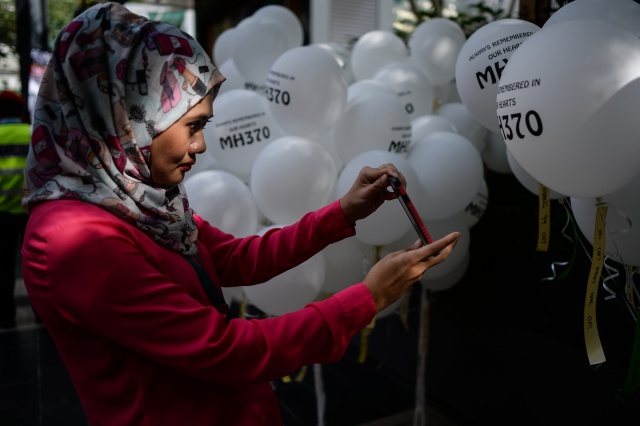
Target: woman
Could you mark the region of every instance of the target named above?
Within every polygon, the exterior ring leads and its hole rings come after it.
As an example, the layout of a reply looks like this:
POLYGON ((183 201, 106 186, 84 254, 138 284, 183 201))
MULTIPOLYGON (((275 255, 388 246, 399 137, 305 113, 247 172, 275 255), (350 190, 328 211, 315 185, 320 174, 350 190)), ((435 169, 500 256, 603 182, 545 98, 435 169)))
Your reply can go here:
POLYGON ((26 168, 27 186, 23 202, 30 217, 22 253, 25 285, 35 308, 56 343, 92 425, 220 425, 281 425, 280 406, 268 382, 309 364, 334 362, 343 355, 353 335, 369 323, 376 313, 400 297, 430 267, 446 259, 460 234, 454 233, 430 245, 390 254, 374 266, 362 283, 358 283, 324 301, 280 317, 259 320, 227 319, 219 287, 259 284, 303 262, 329 244, 355 234, 354 223, 394 197, 387 189, 387 175, 403 176, 391 165, 363 169, 349 192, 343 198, 291 225, 258 237, 235 238, 216 229, 192 212, 181 182, 205 147, 202 129, 211 116, 213 100, 223 79, 199 44, 175 27, 136 16, 117 3, 100 3, 77 17, 60 32, 38 97, 31 148, 26 168))

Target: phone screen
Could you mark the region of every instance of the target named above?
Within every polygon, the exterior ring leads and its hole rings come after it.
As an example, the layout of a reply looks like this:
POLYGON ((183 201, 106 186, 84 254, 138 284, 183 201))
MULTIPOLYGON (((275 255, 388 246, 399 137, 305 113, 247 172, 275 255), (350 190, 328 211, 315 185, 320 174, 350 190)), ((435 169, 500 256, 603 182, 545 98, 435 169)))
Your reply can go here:
POLYGON ((398 194, 398 199, 410 220, 413 226, 424 245, 430 244, 433 241, 425 225, 419 215, 415 207, 401 182, 397 177, 389 176, 388 178, 390 185, 396 194, 398 194))

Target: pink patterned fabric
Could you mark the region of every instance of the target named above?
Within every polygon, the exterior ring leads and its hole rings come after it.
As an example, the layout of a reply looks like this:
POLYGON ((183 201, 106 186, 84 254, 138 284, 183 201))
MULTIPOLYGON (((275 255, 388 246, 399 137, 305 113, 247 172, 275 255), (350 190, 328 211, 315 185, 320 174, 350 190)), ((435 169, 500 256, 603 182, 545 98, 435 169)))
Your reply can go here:
POLYGON ((52 58, 46 70, 35 107, 32 140, 26 168, 24 207, 28 211, 41 202, 58 199, 77 199, 95 204, 126 220, 145 232, 161 245, 184 254, 196 253, 197 230, 183 186, 161 187, 150 180, 150 149, 153 138, 168 128, 211 91, 215 94, 224 79, 196 40, 168 23, 155 22, 134 14, 118 3, 99 3, 78 16, 61 31, 56 40, 52 58))

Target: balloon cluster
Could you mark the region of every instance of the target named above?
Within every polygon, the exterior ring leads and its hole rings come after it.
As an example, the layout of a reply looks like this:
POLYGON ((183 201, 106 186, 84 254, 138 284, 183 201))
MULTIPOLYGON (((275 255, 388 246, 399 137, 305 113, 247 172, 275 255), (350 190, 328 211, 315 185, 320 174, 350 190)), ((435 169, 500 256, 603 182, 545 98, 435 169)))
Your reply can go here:
MULTIPOLYGON (((583 0, 565 5, 544 28, 519 19, 502 19, 486 24, 468 38, 454 21, 438 17, 419 24, 406 43, 390 31, 372 31, 361 36, 349 51, 334 43, 303 45, 302 27, 297 17, 283 6, 266 6, 216 38, 212 56, 227 79, 214 103, 214 117, 204 133, 209 148, 185 184, 196 212, 225 231, 239 235, 264 232, 267 227, 286 225, 346 193, 361 167, 393 162, 407 179, 409 193, 434 239, 456 229, 463 234, 452 257, 425 274, 425 284, 439 291, 457 284, 468 265, 469 229, 482 218, 490 197, 483 176, 485 170, 513 174, 536 195, 538 181, 549 187, 552 197, 599 197, 616 192, 631 193, 640 158, 639 129, 640 26, 633 0, 608 1, 606 7, 620 12, 603 14, 598 0, 583 0), (241 184, 248 190, 223 191, 202 189, 241 184)), ((380 252, 406 247, 417 239, 399 203, 389 202, 358 224, 356 236, 328 247, 315 258, 272 281, 287 282, 284 298, 258 289, 243 289, 248 301, 275 316, 301 307, 325 293, 333 293, 362 279, 380 252)))
POLYGON ((527 22, 510 19, 496 21, 481 28, 471 35, 464 45, 456 64, 456 82, 461 100, 479 123, 502 136, 491 140, 492 152, 501 138, 506 145, 507 162, 512 172, 527 189, 537 194, 539 182, 548 188, 552 199, 569 198, 573 215, 584 237, 593 244, 597 204, 607 204, 605 255, 625 265, 640 267, 640 232, 632 225, 640 219, 637 195, 640 191, 640 145, 637 140, 640 129, 640 43, 640 4, 631 0, 582 0, 567 4, 554 13, 541 28, 527 22))

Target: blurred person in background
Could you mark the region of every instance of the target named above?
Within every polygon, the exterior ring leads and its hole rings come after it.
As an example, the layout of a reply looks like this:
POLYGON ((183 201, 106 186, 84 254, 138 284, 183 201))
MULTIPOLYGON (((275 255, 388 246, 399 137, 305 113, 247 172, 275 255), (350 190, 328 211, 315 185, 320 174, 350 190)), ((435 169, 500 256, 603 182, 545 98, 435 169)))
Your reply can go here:
POLYGON ((25 100, 22 96, 12 91, 0 91, 0 224, 0 290, 0 329, 10 329, 16 327, 16 315, 15 290, 17 259, 28 217, 21 204, 24 179, 24 171, 31 135, 31 129, 28 119, 25 100))

